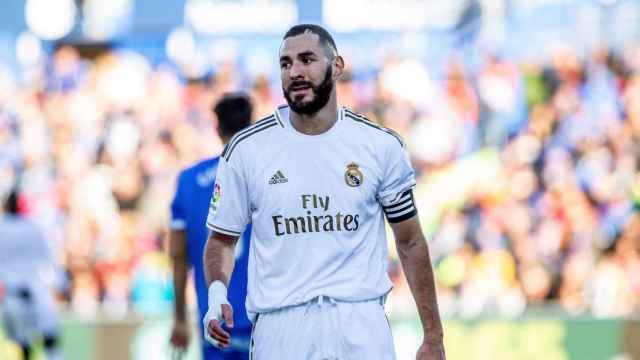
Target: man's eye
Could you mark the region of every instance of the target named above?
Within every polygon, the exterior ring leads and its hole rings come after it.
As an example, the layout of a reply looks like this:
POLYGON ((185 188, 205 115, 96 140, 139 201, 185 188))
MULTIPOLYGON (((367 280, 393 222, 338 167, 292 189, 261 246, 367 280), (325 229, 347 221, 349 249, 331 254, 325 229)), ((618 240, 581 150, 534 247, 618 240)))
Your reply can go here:
POLYGON ((280 65, 282 69, 286 69, 290 67, 290 64, 288 63, 281 63, 280 65))
POLYGON ((312 62, 313 60, 310 58, 305 58, 301 61, 305 64, 308 64, 312 62))

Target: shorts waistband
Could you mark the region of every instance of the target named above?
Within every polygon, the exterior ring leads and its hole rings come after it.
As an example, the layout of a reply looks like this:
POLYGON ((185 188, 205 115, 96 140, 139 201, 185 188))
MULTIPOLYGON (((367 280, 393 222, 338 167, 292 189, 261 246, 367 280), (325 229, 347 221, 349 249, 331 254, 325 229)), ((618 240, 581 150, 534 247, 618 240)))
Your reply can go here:
POLYGON ((385 294, 374 298, 362 300, 343 300, 324 295, 320 295, 312 298, 304 302, 293 305, 284 306, 280 308, 257 312, 248 312, 249 318, 254 325, 260 315, 290 310, 296 308, 307 308, 313 305, 325 306, 326 305, 336 305, 342 303, 364 303, 375 302, 382 306, 385 305, 388 294, 385 294))
POLYGON ((321 295, 317 296, 306 302, 300 305, 311 305, 316 304, 321 306, 327 304, 334 305, 340 303, 361 303, 376 302, 383 306, 386 302, 387 294, 383 295, 375 298, 363 300, 341 300, 330 297, 325 295, 321 295))

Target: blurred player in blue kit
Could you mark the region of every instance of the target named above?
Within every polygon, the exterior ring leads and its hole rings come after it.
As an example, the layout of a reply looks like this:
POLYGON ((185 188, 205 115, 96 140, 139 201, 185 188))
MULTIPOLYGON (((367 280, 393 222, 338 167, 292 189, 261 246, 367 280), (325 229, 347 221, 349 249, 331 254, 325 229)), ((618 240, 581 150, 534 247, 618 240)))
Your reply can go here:
MULTIPOLYGON (((175 304, 174 325, 171 336, 170 343, 181 353, 188 347, 190 336, 190 327, 186 313, 185 292, 189 268, 193 268, 200 320, 201 322, 207 310, 207 285, 204 278, 203 261, 203 251, 208 235, 208 231, 205 225, 211 198, 219 195, 219 189, 214 189, 215 178, 220 157, 215 157, 203 161, 182 171, 178 177, 176 193, 171 205, 170 250, 173 263, 173 277, 175 292, 175 304)), ((241 238, 235 257, 235 270, 233 276, 233 285, 228 289, 229 300, 237 310, 235 313, 234 340, 228 348, 222 349, 215 348, 202 338, 202 351, 204 360, 225 359, 248 359, 251 325, 245 313, 245 306, 250 229, 241 238)), ((250 125, 252 113, 252 107, 248 97, 242 94, 227 94, 213 107, 218 120, 218 132, 225 145, 234 134, 250 125)))
POLYGON ((3 289, 0 295, 0 305, 5 333, 9 338, 20 346, 24 360, 34 359, 33 344, 40 339, 42 339, 46 360, 62 360, 59 347, 60 321, 52 290, 63 283, 59 267, 40 228, 21 213, 18 206, 19 192, 17 188, 10 192, 4 202, 4 212, 0 220, 0 283, 3 289))

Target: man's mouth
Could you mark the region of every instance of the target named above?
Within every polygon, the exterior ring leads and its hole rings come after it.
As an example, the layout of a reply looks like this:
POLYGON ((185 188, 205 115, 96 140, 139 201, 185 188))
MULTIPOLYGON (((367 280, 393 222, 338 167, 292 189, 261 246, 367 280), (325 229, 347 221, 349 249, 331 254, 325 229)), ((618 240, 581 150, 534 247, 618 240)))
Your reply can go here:
POLYGON ((306 90, 311 88, 312 87, 308 84, 301 84, 297 85, 293 85, 289 87, 289 90, 292 92, 297 92, 306 90))

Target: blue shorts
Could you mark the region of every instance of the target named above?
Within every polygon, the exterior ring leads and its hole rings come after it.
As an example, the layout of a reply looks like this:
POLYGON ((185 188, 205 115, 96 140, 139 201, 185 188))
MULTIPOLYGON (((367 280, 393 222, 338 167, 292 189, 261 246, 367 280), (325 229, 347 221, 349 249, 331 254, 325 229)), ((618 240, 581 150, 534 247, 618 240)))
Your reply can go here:
POLYGON ((245 330, 233 330, 231 333, 231 342, 230 346, 224 349, 219 349, 209 344, 206 340, 202 339, 203 343, 202 350, 203 356, 203 360, 248 360, 249 358, 251 335, 251 329, 245 330))

